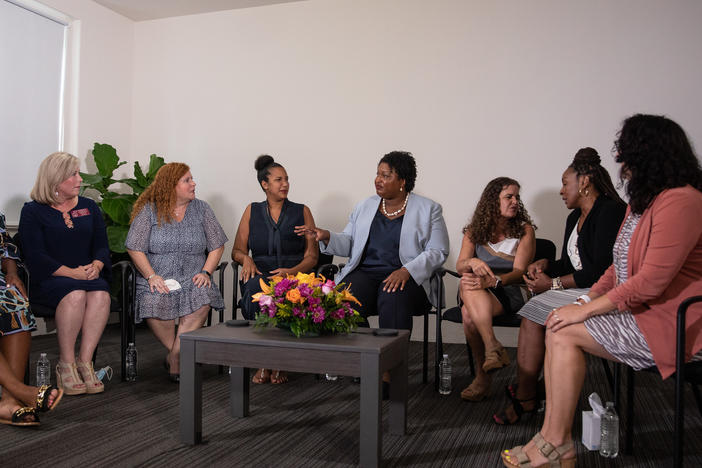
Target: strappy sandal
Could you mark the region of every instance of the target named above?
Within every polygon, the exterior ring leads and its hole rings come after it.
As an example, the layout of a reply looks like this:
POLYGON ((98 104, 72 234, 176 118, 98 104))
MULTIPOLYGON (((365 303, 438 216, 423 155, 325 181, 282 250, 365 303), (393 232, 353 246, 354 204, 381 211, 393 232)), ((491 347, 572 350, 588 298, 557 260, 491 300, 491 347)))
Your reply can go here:
POLYGON ((494 414, 493 417, 494 422, 500 425, 512 425, 518 423, 525 414, 530 416, 536 412, 538 408, 538 397, 527 399, 518 399, 516 396, 516 386, 510 386, 512 385, 506 387, 505 392, 508 398, 511 402, 511 406, 516 417, 514 420, 510 420, 507 414, 508 406, 499 413, 494 414), (533 408, 528 410, 524 409, 522 403, 526 403, 528 402, 533 402, 534 404, 533 408))
POLYGON ((484 389, 482 391, 478 390, 474 387, 474 381, 469 386, 462 390, 460 394, 461 398, 466 401, 478 402, 483 400, 489 393, 490 386, 489 385, 484 389))
POLYGON ((504 466, 508 468, 575 468, 576 457, 565 459, 561 457, 566 453, 573 448, 573 442, 570 440, 558 447, 546 441, 539 432, 531 439, 539 451, 548 461, 540 465, 532 465, 530 460, 524 451, 523 446, 517 446, 510 450, 504 450, 501 455, 504 466))
POLYGON ((506 350, 502 345, 500 345, 485 352, 485 360, 482 366, 483 372, 489 373, 504 367, 508 366, 510 363, 510 359, 506 350))
POLYGON ((284 371, 276 370, 271 373, 270 381, 273 384, 277 385, 285 383, 289 380, 288 379, 287 375, 284 371))
POLYGON ((40 424, 39 418, 37 414, 35 409, 30 407, 22 407, 13 412, 10 420, 4 419, 0 419, 0 423, 15 426, 26 427, 39 426, 40 424), (26 420, 27 416, 31 416, 34 420, 28 421, 26 420))
POLYGON ((252 379, 252 382, 256 384, 262 384, 267 382, 270 381, 270 372, 268 369, 260 368, 256 373, 252 379))
POLYGON ((87 391, 86 385, 82 380, 77 371, 76 363, 67 363, 59 362, 56 367, 57 384, 58 388, 63 389, 66 395, 76 395, 85 394, 87 391))
POLYGON ((91 394, 95 394, 104 392, 104 384, 97 377, 94 370, 92 361, 86 362, 78 362, 76 363, 78 371, 79 372, 86 387, 86 393, 91 394))
POLYGON ((63 397, 64 391, 59 389, 55 386, 46 385, 42 385, 39 390, 36 396, 35 409, 42 412, 45 412, 54 410, 63 397), (53 400, 53 402, 49 405, 49 399, 53 390, 57 390, 57 393, 53 400))

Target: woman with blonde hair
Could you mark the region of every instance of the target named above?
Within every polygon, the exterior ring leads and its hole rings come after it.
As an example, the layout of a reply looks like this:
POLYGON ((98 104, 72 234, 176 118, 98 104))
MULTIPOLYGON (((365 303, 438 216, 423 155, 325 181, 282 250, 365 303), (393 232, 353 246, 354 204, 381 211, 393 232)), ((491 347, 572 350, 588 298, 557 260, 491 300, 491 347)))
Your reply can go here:
POLYGON ((141 322, 144 318, 155 335, 168 351, 164 364, 172 381, 179 381, 179 370, 180 334, 200 328, 203 324, 211 308, 220 309, 225 305, 217 287, 211 280, 211 276, 220 261, 227 238, 208 203, 195 198, 195 182, 188 166, 182 163, 169 163, 160 168, 153 182, 141 195, 135 203, 132 213, 132 221, 126 242, 128 253, 142 276, 137 279, 136 303, 137 311, 136 321, 141 322), (175 323, 177 318, 178 324, 177 333, 175 323))
POLYGON ((105 386, 96 377, 93 369, 92 358, 108 318, 110 305, 109 286, 111 262, 104 222, 101 211, 94 201, 79 195, 82 180, 79 173, 79 160, 71 154, 59 152, 50 155, 41 163, 35 184, 30 195, 34 201, 25 204, 21 213, 19 231, 23 250, 30 275, 31 301, 54 308, 59 348, 59 362, 56 368, 58 386, 68 395, 103 392, 105 386), (81 338, 78 356, 75 355, 75 343, 80 332, 81 338))

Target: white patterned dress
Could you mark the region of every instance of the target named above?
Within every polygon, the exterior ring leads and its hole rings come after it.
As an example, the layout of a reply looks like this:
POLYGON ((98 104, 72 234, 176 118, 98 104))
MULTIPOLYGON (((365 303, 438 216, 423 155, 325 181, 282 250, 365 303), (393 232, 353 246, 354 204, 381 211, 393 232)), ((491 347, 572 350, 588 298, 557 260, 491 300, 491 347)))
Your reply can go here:
POLYGON ((155 210, 151 204, 147 204, 135 218, 130 228, 126 243, 128 249, 145 253, 154 271, 165 280, 174 278, 183 288, 164 294, 150 291, 147 280, 139 275, 137 279, 136 304, 137 309, 136 318, 137 323, 146 318, 169 320, 188 315, 205 305, 209 305, 215 309, 224 309, 224 302, 216 285, 212 282, 211 287, 197 287, 191 279, 203 269, 208 253, 224 245, 228 239, 210 207, 206 202, 196 199, 189 203, 182 221, 158 224, 155 210))

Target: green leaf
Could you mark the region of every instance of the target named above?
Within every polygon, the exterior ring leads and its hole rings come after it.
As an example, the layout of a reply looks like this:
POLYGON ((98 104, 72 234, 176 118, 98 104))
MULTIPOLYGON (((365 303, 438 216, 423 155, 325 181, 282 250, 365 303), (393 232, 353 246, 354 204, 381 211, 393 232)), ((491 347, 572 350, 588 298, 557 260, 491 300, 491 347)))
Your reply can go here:
POLYGON ((127 185, 132 189, 133 193, 137 196, 143 192, 144 188, 139 182, 133 179, 124 179, 119 182, 121 182, 127 185))
MULTIPOLYGON (((148 183, 147 177, 144 175, 140 165, 137 160, 134 164, 134 173, 138 187, 142 190, 147 187, 148 183)), ((132 187, 135 192, 136 194, 136 189, 132 187)))
POLYGON ((116 225, 106 227, 109 247, 112 252, 121 253, 126 252, 125 244, 127 236, 128 230, 129 230, 128 226, 116 225))
POLYGON ((103 199, 102 206, 103 211, 117 224, 122 225, 128 230, 131 212, 133 204, 130 200, 123 197, 116 197, 112 198, 107 198, 103 199))
POLYGON ((89 174, 81 172, 80 171, 80 175, 83 180, 84 185, 92 185, 102 183, 103 179, 102 175, 96 174, 89 174))
POLYGON ((165 163, 164 159, 160 157, 155 154, 151 154, 150 157, 149 168, 148 172, 146 176, 149 181, 153 181, 153 179, 158 171, 165 163))
POLYGON ((108 144, 104 144, 94 143, 93 155, 96 166, 100 175, 106 178, 111 178, 115 169, 127 162, 119 162, 119 158, 117 155, 115 148, 108 144))

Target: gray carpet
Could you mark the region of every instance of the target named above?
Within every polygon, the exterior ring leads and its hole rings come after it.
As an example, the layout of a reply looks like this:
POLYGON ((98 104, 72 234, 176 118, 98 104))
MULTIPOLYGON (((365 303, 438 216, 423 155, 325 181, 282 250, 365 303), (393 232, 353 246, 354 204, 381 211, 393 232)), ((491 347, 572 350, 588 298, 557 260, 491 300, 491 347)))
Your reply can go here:
MULTIPOLYGON (((292 374, 288 385, 251 385, 251 417, 235 420, 227 415, 227 376, 218 374, 216 366, 207 366, 205 371, 203 417, 204 444, 192 447, 182 445, 178 439, 178 386, 167 381, 162 365, 164 351, 146 329, 138 329, 139 379, 136 383, 119 382, 119 331, 109 326, 101 343, 97 360, 99 366, 108 364, 115 368, 115 375, 102 395, 65 397, 55 412, 42 414, 42 425, 37 430, 0 426, 0 463, 3 467, 52 465, 73 467, 112 466, 352 466, 358 464, 359 386, 346 377, 335 382, 319 381, 312 375, 292 374)), ((434 392, 432 384, 421 384, 421 344, 413 342, 410 347, 410 396, 408 404, 408 434, 402 437, 383 434, 383 463, 388 466, 499 466, 499 450, 526 442, 539 428, 543 415, 537 415, 515 426, 503 427, 492 423, 491 415, 505 405, 502 388, 513 379, 514 364, 496 374, 492 397, 480 403, 462 402, 457 393, 470 382, 465 346, 448 344, 447 349, 454 363, 454 393, 445 397, 434 392)), ((671 465, 673 381, 662 382, 655 374, 637 374, 635 455, 608 460, 578 444, 578 467, 655 467, 671 465)), ((686 428, 686 465, 693 466, 702 464, 702 420, 688 390, 686 428)), ((583 395, 596 391, 606 399, 611 398, 599 361, 591 360, 583 395)), ((33 340, 32 363, 38 358, 39 352, 47 352, 54 365, 57 358, 56 336, 43 336, 33 340)), ((575 435, 580 437, 580 417, 576 418, 575 435)))

